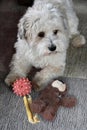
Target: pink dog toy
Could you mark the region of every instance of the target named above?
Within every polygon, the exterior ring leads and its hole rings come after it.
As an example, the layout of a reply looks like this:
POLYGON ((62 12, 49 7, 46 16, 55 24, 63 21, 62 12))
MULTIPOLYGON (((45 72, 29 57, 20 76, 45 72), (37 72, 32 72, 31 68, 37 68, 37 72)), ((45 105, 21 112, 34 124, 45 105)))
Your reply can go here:
POLYGON ((32 88, 31 82, 27 79, 29 78, 19 78, 21 79, 17 79, 13 84, 13 90, 16 95, 22 96, 29 95, 27 94, 31 93, 31 86, 32 88))

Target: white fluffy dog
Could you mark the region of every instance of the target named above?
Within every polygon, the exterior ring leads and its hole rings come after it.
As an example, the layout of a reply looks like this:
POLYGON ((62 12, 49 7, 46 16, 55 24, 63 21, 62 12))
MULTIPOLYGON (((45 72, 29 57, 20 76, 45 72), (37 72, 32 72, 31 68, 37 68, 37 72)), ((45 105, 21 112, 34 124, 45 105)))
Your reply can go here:
POLYGON ((41 68, 41 71, 36 73, 35 77, 32 79, 37 82, 38 85, 43 86, 44 86, 54 78, 63 75, 66 62, 66 54, 69 43, 71 38, 74 46, 80 46, 84 44, 85 44, 85 40, 84 36, 80 35, 80 33, 78 30, 78 19, 74 11, 73 6, 72 0, 35 0, 33 7, 28 8, 28 9, 25 14, 20 20, 18 26, 18 39, 14 47, 16 48, 16 52, 13 56, 10 67, 10 72, 7 76, 5 80, 5 82, 9 85, 17 78, 22 77, 26 77, 29 72, 30 71, 32 66, 36 67, 37 68, 41 68))

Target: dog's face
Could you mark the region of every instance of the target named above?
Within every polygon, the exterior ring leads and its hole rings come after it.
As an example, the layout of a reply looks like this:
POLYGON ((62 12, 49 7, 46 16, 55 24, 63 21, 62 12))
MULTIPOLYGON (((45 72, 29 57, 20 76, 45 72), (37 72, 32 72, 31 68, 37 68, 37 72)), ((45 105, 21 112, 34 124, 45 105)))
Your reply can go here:
POLYGON ((60 12, 58 12, 58 10, 52 7, 53 6, 49 4, 48 6, 46 5, 44 6, 47 6, 43 8, 43 5, 42 7, 34 8, 34 7, 28 10, 24 16, 20 21, 19 26, 19 34, 20 38, 25 39, 29 45, 37 54, 41 56, 42 55, 48 55, 58 53, 62 53, 60 52, 66 51, 67 47, 68 47, 68 43, 69 39, 67 33, 67 27, 65 23, 64 24, 64 20, 61 16, 60 12))

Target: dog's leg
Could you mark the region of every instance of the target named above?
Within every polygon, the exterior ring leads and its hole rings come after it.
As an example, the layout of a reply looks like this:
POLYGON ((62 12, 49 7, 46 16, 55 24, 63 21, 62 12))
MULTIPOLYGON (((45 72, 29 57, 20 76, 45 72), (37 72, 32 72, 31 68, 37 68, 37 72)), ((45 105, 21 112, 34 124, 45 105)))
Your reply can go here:
POLYGON ((5 83, 9 86, 18 78, 22 77, 26 77, 28 72, 29 72, 31 68, 31 64, 30 66, 26 59, 21 56, 19 58, 19 54, 18 57, 16 53, 14 56, 13 54, 13 58, 11 62, 11 67, 10 71, 5 80, 5 83))
POLYGON ((55 78, 59 77, 57 76, 62 76, 64 71, 65 66, 64 68, 64 66, 56 67, 50 66, 48 66, 46 67, 39 72, 37 72, 33 80, 34 80, 34 83, 35 81, 40 88, 39 90, 43 89, 45 86, 55 78))
POLYGON ((82 35, 80 33, 78 29, 79 22, 78 17, 77 17, 75 12, 73 8, 73 5, 72 0, 66 0, 66 14, 68 21, 69 26, 69 30, 71 34, 71 40, 74 47, 79 47, 83 46, 86 42, 85 37, 82 35))

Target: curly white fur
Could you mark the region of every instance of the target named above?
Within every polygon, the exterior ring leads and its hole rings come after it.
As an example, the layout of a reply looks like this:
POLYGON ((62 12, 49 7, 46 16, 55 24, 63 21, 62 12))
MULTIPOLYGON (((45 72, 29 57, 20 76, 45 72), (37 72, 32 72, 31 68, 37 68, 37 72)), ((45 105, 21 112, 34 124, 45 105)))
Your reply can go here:
MULTIPOLYGON (((77 40, 80 36, 80 45, 81 45, 85 44, 85 40, 81 39, 81 36, 78 30, 78 19, 74 11, 73 7, 72 0, 36 0, 32 8, 28 8, 28 9, 25 14, 20 20, 18 26, 18 39, 16 43, 15 44, 16 52, 13 56, 10 67, 11 67, 11 70, 7 77, 6 77, 5 81, 9 86, 16 78, 21 77, 26 77, 29 72, 30 71, 32 66, 36 67, 37 68, 42 68, 42 70, 36 74, 33 80, 37 82, 38 85, 43 86, 44 86, 52 79, 62 75, 63 74, 66 62, 66 54, 70 39, 77 36, 77 40)), ((76 45, 77 43, 75 42, 75 38, 74 41, 76 45)))

